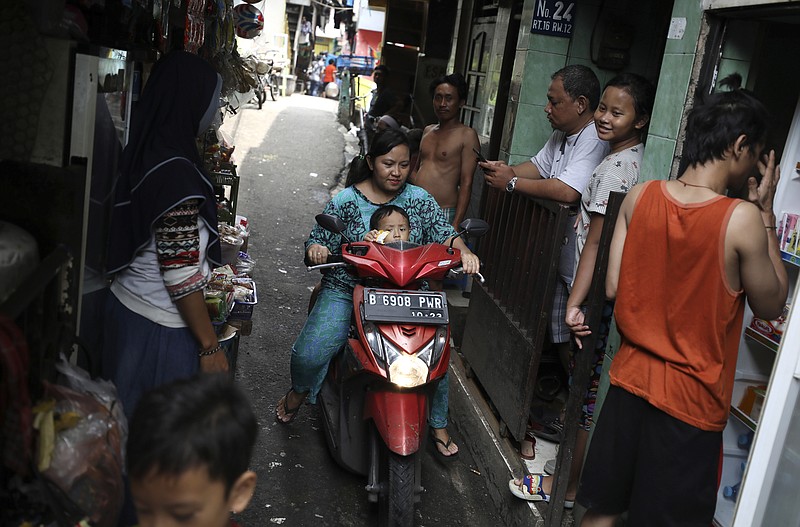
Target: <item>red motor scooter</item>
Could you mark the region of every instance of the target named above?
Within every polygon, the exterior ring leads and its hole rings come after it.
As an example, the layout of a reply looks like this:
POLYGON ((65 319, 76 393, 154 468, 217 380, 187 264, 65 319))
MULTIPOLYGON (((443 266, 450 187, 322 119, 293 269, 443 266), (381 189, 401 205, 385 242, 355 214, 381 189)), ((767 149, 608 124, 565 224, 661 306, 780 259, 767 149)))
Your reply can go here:
MULTIPOLYGON (((422 279, 441 280, 460 267, 460 250, 440 244, 420 245, 408 242, 394 242, 383 245, 373 242, 353 242, 346 240, 339 260, 308 267, 309 271, 345 265, 361 278, 362 284, 356 286, 353 295, 353 322, 348 342, 331 362, 319 395, 325 433, 329 448, 336 461, 346 469, 367 476, 368 500, 378 503, 379 526, 413 526, 414 508, 422 492, 420 450, 426 439, 428 411, 435 388, 447 371, 450 353, 449 317, 445 292, 418 290, 422 279)), ((481 236, 488 231, 488 223, 477 219, 469 219, 460 224, 460 235, 481 236)), ((321 214, 316 217, 319 226, 340 235, 346 227, 338 217, 321 214)))

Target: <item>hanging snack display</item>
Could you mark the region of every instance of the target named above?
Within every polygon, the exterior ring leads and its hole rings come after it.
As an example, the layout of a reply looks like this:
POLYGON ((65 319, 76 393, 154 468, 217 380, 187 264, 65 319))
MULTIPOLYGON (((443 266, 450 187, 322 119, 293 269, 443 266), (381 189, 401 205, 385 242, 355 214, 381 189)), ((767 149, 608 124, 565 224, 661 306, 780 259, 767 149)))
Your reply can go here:
POLYGON ((184 49, 195 54, 203 46, 205 38, 205 22, 204 18, 205 0, 188 0, 186 7, 186 12, 184 36, 184 49))

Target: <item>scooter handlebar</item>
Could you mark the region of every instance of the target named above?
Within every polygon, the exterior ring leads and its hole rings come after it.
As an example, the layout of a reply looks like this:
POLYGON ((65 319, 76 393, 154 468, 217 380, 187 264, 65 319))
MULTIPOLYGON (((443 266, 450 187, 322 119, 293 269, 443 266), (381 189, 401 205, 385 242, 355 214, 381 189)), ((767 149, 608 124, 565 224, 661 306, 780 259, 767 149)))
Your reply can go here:
POLYGON ((306 257, 307 272, 329 268, 340 267, 346 267, 348 264, 344 262, 341 254, 329 254, 324 264, 312 265, 308 265, 308 260, 306 257))
MULTIPOLYGON (((457 276, 465 273, 462 266, 451 269, 448 273, 450 275, 457 276)), ((479 272, 473 274, 477 280, 482 284, 485 283, 485 279, 483 275, 479 272)))

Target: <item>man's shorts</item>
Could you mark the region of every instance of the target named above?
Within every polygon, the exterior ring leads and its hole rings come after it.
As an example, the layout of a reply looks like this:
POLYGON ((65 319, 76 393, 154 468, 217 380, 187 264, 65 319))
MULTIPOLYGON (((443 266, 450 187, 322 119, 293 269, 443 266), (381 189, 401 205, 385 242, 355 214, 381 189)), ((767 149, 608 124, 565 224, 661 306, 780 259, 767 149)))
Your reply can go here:
POLYGON ((456 214, 456 207, 452 207, 448 208, 442 208, 442 212, 443 211, 448 222, 448 223, 452 224, 455 218, 456 214))
POLYGON ((722 433, 701 430, 672 417, 640 398, 612 384, 602 407, 583 470, 577 497, 579 503, 597 513, 608 515, 616 515, 628 510, 629 514, 628 524, 635 526, 655 526, 708 527, 712 522, 716 504, 722 433))
POLYGON ((575 255, 576 247, 576 233, 573 227, 574 217, 570 216, 567 222, 567 227, 561 244, 558 269, 554 294, 549 328, 551 343, 561 343, 570 342, 571 332, 565 322, 567 302, 570 294, 570 288, 574 278, 576 263, 575 255))

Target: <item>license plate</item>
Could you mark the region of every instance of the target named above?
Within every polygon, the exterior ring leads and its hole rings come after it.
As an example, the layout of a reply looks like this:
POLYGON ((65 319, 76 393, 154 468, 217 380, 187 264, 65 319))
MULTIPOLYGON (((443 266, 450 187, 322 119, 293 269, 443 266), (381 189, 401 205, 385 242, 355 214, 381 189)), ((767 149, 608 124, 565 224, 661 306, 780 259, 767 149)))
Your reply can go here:
POLYGON ((442 292, 427 291, 421 292, 382 290, 367 287, 364 291, 364 316, 366 321, 423 324, 445 324, 449 323, 446 295, 442 292))

